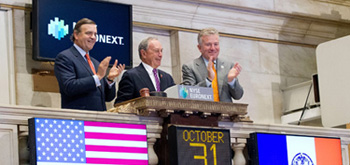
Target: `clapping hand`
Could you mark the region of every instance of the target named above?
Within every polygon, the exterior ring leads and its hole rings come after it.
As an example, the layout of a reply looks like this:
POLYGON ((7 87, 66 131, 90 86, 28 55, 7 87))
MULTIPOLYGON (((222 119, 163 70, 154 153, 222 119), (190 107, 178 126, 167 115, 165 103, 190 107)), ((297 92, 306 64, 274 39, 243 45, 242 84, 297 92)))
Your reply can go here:
POLYGON ((120 75, 125 68, 125 64, 121 65, 123 64, 119 64, 118 66, 118 60, 115 60, 115 62, 111 69, 110 69, 109 73, 107 77, 109 80, 113 80, 120 75))
POLYGON ((228 82, 234 81, 232 80, 237 77, 240 73, 242 69, 242 68, 239 63, 235 63, 234 67, 232 68, 231 69, 228 74, 227 76, 228 80, 228 82))
POLYGON ((208 62, 207 70, 208 74, 208 78, 211 82, 215 77, 215 73, 213 69, 214 62, 213 61, 213 57, 211 56, 208 62))

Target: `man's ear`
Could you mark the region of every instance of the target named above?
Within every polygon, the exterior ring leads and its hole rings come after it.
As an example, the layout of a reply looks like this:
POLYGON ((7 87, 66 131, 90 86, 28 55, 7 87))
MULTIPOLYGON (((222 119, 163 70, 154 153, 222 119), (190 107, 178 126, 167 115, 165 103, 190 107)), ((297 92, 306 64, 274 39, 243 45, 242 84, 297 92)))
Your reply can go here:
POLYGON ((77 39, 78 37, 78 32, 74 30, 73 33, 74 38, 77 39))
POLYGON ((201 45, 199 44, 198 43, 197 47, 201 53, 201 45))
POLYGON ((144 59, 146 55, 146 51, 143 49, 141 49, 141 57, 144 59))

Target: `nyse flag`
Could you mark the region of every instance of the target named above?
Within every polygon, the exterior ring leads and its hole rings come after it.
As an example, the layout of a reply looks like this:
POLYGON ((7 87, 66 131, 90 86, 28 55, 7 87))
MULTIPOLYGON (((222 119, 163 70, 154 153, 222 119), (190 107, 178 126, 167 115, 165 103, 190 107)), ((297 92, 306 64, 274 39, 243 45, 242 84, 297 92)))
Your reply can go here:
POLYGON ((54 119, 35 118, 30 120, 30 127, 34 127, 35 131, 29 131, 31 132, 35 132, 35 140, 33 140, 35 143, 36 161, 38 165, 66 165, 70 164, 75 165, 86 164, 105 165, 109 164, 128 165, 148 165, 146 125, 99 122, 54 119))
POLYGON ((259 159, 259 163, 262 165, 280 164, 291 165, 301 165, 299 164, 308 165, 342 165, 342 160, 340 139, 336 138, 316 137, 299 136, 291 135, 262 134, 259 134, 258 137, 259 159))

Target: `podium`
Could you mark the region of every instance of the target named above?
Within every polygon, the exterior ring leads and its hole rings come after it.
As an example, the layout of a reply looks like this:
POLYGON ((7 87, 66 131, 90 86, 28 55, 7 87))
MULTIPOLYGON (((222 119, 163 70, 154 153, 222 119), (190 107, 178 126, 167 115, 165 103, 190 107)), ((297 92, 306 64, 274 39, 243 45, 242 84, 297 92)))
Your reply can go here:
POLYGON ((141 97, 120 103, 116 104, 115 108, 108 110, 109 112, 124 113, 130 113, 142 116, 155 116, 163 118, 163 128, 160 139, 158 139, 154 147, 160 162, 159 164, 169 165, 169 161, 168 140, 167 141, 168 131, 168 127, 172 125, 204 127, 218 127, 218 123, 221 121, 244 122, 251 122, 248 117, 244 116, 247 114, 247 104, 233 103, 219 102, 194 100, 149 96, 150 97, 141 97))
MULTIPOLYGON (((216 122, 221 121, 228 121, 228 120, 237 122, 242 121, 250 121, 243 115, 247 115, 247 104, 234 103, 218 102, 209 101, 193 100, 180 99, 154 96, 148 97, 141 97, 126 101, 115 105, 115 107, 107 111, 111 112, 122 113, 127 113, 136 114, 142 116, 157 116, 165 118, 174 115, 179 115, 186 118, 197 117, 205 119, 209 117, 215 117, 217 118, 216 122)), ((176 124, 193 125, 191 124, 186 124, 186 121, 184 119, 184 123, 178 123, 176 124)))

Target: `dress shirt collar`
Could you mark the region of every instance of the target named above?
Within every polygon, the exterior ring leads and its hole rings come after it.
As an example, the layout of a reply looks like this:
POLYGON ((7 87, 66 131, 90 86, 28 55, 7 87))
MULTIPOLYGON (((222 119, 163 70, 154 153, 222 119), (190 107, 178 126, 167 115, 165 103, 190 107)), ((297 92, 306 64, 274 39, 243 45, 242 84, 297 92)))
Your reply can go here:
MULTIPOLYGON (((155 68, 153 68, 149 65, 143 62, 142 63, 148 74, 152 77, 153 75, 153 69, 155 68)), ((158 74, 158 69, 157 72, 158 74)))
POLYGON ((83 56, 86 61, 85 57, 86 53, 90 53, 89 52, 85 52, 84 50, 74 43, 74 46, 82 56, 82 58, 83 56))
MULTIPOLYGON (((204 61, 206 66, 208 66, 208 62, 209 62, 207 59, 202 56, 201 56, 204 61)), ((214 65, 216 69, 216 60, 214 60, 214 65)))
MULTIPOLYGON (((149 65, 143 62, 142 63, 142 64, 147 72, 151 80, 154 87, 154 89, 158 89, 156 88, 156 84, 155 75, 153 73, 153 67, 152 67, 149 65)), ((158 74, 158 68, 157 71, 157 75, 156 75, 160 81, 158 74)))

